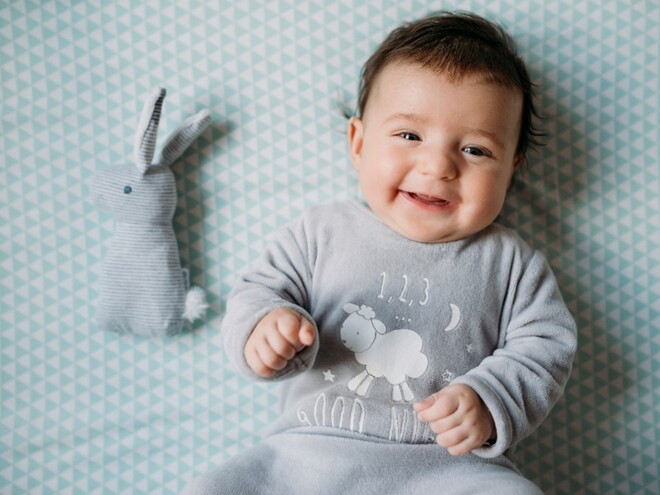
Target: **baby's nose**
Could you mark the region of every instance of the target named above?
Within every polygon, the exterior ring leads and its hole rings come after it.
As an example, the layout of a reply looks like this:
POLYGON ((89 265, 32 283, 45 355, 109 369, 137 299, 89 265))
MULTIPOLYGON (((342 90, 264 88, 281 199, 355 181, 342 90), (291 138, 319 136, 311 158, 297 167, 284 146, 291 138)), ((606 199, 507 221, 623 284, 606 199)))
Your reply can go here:
POLYGON ((441 180, 454 180, 459 172, 453 158, 445 153, 430 153, 419 160, 419 170, 422 175, 431 176, 436 179, 441 180))

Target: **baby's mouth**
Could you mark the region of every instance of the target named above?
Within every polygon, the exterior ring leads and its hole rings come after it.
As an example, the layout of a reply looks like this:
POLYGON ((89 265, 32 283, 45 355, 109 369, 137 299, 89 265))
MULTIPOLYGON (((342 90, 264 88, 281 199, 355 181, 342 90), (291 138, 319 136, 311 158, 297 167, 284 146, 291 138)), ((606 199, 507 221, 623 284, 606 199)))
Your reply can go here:
POLYGON ((441 198, 436 197, 413 192, 403 191, 403 194, 407 196, 410 199, 419 202, 423 204, 434 206, 447 206, 451 202, 441 198))

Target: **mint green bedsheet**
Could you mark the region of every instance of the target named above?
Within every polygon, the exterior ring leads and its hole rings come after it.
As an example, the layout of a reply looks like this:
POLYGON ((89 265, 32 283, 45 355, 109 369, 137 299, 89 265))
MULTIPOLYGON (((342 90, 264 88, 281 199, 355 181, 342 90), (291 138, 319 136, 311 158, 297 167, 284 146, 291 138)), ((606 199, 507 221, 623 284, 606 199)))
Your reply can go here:
POLYGON ((355 197, 358 188, 346 155, 344 125, 336 101, 354 102, 358 71, 370 52, 392 27, 436 9, 468 8, 502 22, 513 33, 540 89, 540 105, 550 134, 547 147, 531 157, 529 170, 513 190, 502 219, 547 254, 580 329, 580 348, 568 392, 541 428, 517 452, 521 468, 549 494, 660 494, 660 191, 659 106, 660 10, 656 1, 472 1, 450 2, 310 1, 40 2, 24 0, 0 3, 0 494, 176 494, 190 478, 259 441, 260 431, 276 416, 276 387, 247 383, 228 369, 218 334, 225 298, 235 277, 259 252, 269 234, 310 204, 355 197), (215 122, 175 167, 180 198, 175 223, 182 258, 194 282, 207 290, 211 303, 208 320, 177 337, 160 341, 103 333, 91 322, 99 286, 100 263, 112 233, 112 220, 89 204, 86 182, 99 168, 128 158, 139 113, 147 91, 160 84, 170 90, 161 126, 164 135, 188 115, 209 106, 215 122))

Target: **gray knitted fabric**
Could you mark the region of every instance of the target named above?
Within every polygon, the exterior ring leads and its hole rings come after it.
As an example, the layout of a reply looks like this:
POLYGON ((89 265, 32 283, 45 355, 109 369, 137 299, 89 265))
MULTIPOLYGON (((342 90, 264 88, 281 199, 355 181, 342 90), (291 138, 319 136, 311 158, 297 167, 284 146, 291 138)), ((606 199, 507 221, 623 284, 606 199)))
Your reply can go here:
POLYGON ((152 164, 165 89, 157 88, 150 95, 144 107, 138 127, 133 155, 134 163, 117 165, 101 171, 93 179, 91 185, 92 200, 100 208, 112 214, 115 220, 115 232, 104 259, 101 277, 100 298, 97 309, 96 322, 100 328, 120 333, 130 333, 150 337, 175 335, 181 330, 186 319, 191 321, 202 315, 206 307, 202 290, 197 288, 190 289, 187 278, 181 268, 177 243, 172 223, 177 201, 176 183, 170 166, 208 126, 211 120, 209 110, 204 110, 185 121, 167 140, 159 159, 152 164))

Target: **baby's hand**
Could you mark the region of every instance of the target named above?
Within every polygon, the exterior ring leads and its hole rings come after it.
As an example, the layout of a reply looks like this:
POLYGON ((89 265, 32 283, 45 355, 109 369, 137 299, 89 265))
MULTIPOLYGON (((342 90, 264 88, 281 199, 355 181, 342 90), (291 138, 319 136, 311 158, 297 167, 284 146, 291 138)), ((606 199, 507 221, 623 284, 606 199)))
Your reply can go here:
POLYGON ((296 353, 314 342, 315 334, 315 328, 307 319, 297 312, 289 309, 281 308, 269 313, 260 320, 249 337, 244 350, 244 356, 248 365, 256 374, 265 378, 272 377, 278 371, 283 369, 296 353))
POLYGON ((413 406, 417 413, 420 421, 429 423, 431 429, 436 435, 436 442, 440 445, 447 448, 449 453, 453 455, 461 455, 466 454, 477 448, 482 447, 487 441, 495 437, 495 428, 492 416, 481 399, 471 387, 460 384, 448 386, 413 406))

